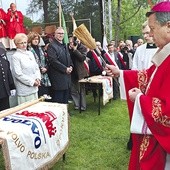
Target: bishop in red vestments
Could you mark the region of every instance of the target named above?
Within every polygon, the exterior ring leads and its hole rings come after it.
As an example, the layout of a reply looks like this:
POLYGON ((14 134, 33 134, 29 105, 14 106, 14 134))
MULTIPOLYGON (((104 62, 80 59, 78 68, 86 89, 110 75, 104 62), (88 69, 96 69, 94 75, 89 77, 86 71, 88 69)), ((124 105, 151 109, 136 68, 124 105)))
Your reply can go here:
POLYGON ((153 56, 152 61, 153 65, 149 69, 141 71, 129 70, 121 71, 117 68, 111 65, 107 65, 106 71, 108 75, 116 76, 120 76, 120 81, 123 85, 124 89, 127 99, 130 116, 131 124, 131 131, 133 134, 132 138, 133 142, 133 148, 132 148, 129 166, 129 170, 170 170, 170 143, 169 145, 170 137, 170 88, 168 87, 170 83, 170 1, 162 1, 152 7, 151 11, 146 14, 148 18, 148 24, 150 28, 150 36, 152 36, 155 43, 159 48, 155 55, 153 56), (139 115, 140 118, 135 123, 136 117, 139 115))
POLYGON ((3 44, 5 48, 9 48, 7 36, 6 27, 7 14, 5 12, 1 7, 0 9, 0 42, 2 42, 2 44, 3 44))
POLYGON ((11 3, 7 13, 7 31, 10 43, 10 48, 15 48, 15 46, 13 42, 13 40, 16 34, 19 33, 25 33, 25 31, 23 23, 23 18, 24 20, 23 14, 19 11, 17 11, 16 6, 14 3, 11 3))

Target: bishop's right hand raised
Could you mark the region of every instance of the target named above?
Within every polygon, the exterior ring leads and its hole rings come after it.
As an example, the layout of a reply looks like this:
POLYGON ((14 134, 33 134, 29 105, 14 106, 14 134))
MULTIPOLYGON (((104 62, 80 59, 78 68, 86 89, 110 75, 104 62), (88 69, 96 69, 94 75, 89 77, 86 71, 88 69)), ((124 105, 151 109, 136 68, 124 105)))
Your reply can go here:
POLYGON ((107 75, 110 76, 115 77, 119 77, 120 76, 120 72, 119 68, 118 68, 115 66, 114 65, 110 65, 106 64, 105 70, 107 75))

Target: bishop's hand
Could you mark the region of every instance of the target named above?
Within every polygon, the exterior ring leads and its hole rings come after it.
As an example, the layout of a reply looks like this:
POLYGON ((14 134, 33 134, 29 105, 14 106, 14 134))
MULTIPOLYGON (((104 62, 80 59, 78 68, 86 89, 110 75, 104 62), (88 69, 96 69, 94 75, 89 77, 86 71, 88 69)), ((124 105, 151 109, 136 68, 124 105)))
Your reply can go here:
POLYGON ((110 76, 115 77, 119 77, 120 76, 120 72, 119 68, 115 67, 117 66, 111 65, 106 64, 105 69, 107 75, 110 76))

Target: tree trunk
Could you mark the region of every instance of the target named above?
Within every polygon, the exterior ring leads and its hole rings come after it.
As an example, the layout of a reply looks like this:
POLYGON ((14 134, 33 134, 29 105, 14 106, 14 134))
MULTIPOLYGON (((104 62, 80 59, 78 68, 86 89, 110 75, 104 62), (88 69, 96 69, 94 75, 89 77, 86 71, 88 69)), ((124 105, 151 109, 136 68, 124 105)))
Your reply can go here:
POLYGON ((101 43, 103 42, 104 28, 103 14, 103 5, 102 0, 99 0, 99 5, 100 11, 99 9, 100 13, 100 17, 101 27, 102 38, 102 42, 101 43))
POLYGON ((117 13, 117 15, 115 21, 116 22, 115 29, 115 40, 117 46, 119 39, 120 27, 120 23, 121 9, 121 0, 118 0, 117 13))
POLYGON ((44 23, 48 23, 49 22, 48 17, 48 4, 49 0, 43 0, 43 2, 42 0, 43 4, 44 18, 44 23))

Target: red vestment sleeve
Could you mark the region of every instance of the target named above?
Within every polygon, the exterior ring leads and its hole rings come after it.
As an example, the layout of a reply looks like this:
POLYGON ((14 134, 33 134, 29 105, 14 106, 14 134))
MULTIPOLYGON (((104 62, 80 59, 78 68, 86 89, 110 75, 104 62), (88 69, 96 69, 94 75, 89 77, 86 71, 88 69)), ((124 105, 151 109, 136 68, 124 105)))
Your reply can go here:
POLYGON ((6 25, 7 15, 3 9, 1 7, 0 10, 0 38, 5 37, 7 36, 6 29, 6 25))
POLYGON ((8 37, 11 39, 13 39, 17 33, 25 33, 25 31, 23 23, 23 16, 21 12, 19 11, 15 11, 14 13, 9 10, 7 14, 7 18, 8 22, 7 23, 7 29, 8 37))
POLYGON ((128 107, 130 115, 130 120, 133 112, 134 103, 128 100, 128 90, 134 87, 140 88, 143 93, 140 97, 140 103, 141 111, 147 124, 153 135, 136 134, 132 134, 133 146, 130 159, 129 168, 131 170, 141 170, 139 169, 146 170, 150 169, 159 170, 164 170, 166 161, 166 157, 167 153, 170 153, 170 147, 169 143, 170 137, 170 89, 167 87, 170 83, 170 66, 169 68, 170 62, 170 57, 167 58, 159 67, 151 66, 148 70, 144 71, 124 71, 124 80, 127 98, 128 107))
POLYGON ((170 81, 170 66, 169 68, 170 62, 170 56, 169 56, 158 69, 154 77, 146 94, 147 95, 142 95, 140 98, 140 103, 143 115, 146 121, 149 128, 156 139, 166 152, 170 153, 170 145, 168 141, 170 141, 170 87, 169 89, 170 81))
POLYGON ((138 71, 132 70, 124 70, 123 72, 125 87, 127 99, 127 103, 129 112, 130 122, 132 117, 133 107, 134 103, 129 100, 128 91, 133 88, 135 87, 139 88, 138 86, 137 75, 138 71))

